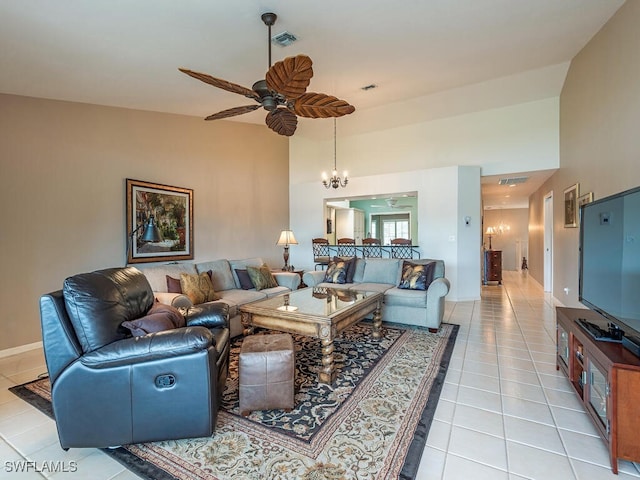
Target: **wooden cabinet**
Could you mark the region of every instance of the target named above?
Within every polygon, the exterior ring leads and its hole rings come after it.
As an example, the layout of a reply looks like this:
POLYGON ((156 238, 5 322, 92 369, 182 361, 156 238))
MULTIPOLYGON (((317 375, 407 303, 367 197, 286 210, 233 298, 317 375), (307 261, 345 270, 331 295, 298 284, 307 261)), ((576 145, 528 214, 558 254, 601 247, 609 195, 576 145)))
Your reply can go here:
POLYGON ((556 310, 557 326, 557 368, 565 373, 608 448, 613 473, 618 473, 618 458, 636 462, 640 461, 640 411, 640 359, 618 343, 594 340, 575 320, 582 318, 606 330, 608 326, 605 318, 591 310, 559 307, 556 310))
POLYGON ((484 254, 484 285, 491 281, 496 281, 501 285, 502 279, 502 251, 494 250, 486 250, 484 254))

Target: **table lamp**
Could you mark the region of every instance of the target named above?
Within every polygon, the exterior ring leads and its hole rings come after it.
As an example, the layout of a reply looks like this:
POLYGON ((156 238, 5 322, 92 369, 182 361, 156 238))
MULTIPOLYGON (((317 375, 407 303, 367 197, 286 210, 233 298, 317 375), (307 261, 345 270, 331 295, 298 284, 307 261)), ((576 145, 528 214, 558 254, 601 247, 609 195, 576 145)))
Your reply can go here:
POLYGON ((492 236, 496 234, 496 231, 494 227, 490 226, 489 226, 485 232, 489 239, 489 250, 492 250, 492 246, 491 241, 492 236))
POLYGON ((277 242, 277 245, 284 246, 284 251, 283 255, 284 261, 283 271, 292 271, 292 267, 288 266, 289 254, 289 245, 297 245, 298 243, 292 231, 290 230, 283 230, 277 242))

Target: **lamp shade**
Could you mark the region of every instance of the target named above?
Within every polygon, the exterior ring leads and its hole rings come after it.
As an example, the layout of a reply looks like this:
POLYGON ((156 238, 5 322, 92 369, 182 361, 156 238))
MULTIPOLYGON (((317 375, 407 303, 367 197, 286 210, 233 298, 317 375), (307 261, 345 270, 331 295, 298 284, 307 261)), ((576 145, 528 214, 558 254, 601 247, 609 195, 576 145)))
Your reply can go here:
POLYGON ((155 222, 155 218, 152 214, 149 218, 148 223, 145 225, 143 233, 140 240, 147 242, 160 242, 163 240, 162 235, 155 222))
POLYGON ((276 245, 297 245, 298 243, 292 231, 290 230, 283 230, 281 233, 276 245))
POLYGON ((495 227, 489 226, 486 231, 485 234, 488 235, 495 235, 496 233, 495 227))

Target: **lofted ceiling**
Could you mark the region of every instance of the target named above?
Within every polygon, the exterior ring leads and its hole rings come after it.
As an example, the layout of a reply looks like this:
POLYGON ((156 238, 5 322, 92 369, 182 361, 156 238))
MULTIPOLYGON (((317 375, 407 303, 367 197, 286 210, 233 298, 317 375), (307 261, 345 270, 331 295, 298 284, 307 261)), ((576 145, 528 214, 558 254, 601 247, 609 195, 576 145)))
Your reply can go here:
MULTIPOLYGON (((399 2, 372 0, 361 2, 296 0, 247 1, 227 0, 1 0, 0 11, 0 92, 6 93, 204 117, 219 110, 247 104, 247 98, 203 84, 177 71, 181 66, 249 87, 263 77, 268 67, 267 28, 260 19, 261 12, 272 11, 279 15, 272 34, 288 31, 299 39, 288 47, 273 46, 273 61, 304 52, 314 60, 314 76, 308 89, 343 97, 360 111, 569 61, 617 10, 625 0, 414 0, 399 2), (373 84, 378 88, 365 91, 360 88, 373 84)), ((264 122, 263 111, 237 117, 237 121, 264 122)))
MULTIPOLYGON (((271 34, 288 31, 299 39, 289 47, 272 46, 273 62, 302 53, 312 57, 314 74, 308 90, 332 94, 354 105, 361 127, 373 130, 414 122, 421 115, 454 115, 471 106, 455 89, 491 84, 475 90, 478 110, 533 100, 532 88, 538 96, 559 96, 567 64, 622 5, 625 0, 427 0, 347 2, 343 0, 273 0, 269 1, 247 0, 1 0, 0 5, 0 93, 12 94, 203 117, 219 111, 253 102, 245 97, 204 84, 177 71, 181 66, 249 87, 264 76, 268 66, 268 32, 259 15, 270 10, 279 16, 271 34), (512 78, 508 85, 497 79, 512 78), (377 88, 362 90, 370 84, 377 88)), ((261 109, 231 120, 263 124, 266 112, 261 109)), ((323 122, 302 118, 297 134, 304 135, 306 122, 323 122)), ((536 176, 530 183, 514 188, 523 191, 541 180, 536 176)), ((485 206, 499 206, 501 194, 485 206)), ((483 182, 483 195, 495 188, 483 182)))

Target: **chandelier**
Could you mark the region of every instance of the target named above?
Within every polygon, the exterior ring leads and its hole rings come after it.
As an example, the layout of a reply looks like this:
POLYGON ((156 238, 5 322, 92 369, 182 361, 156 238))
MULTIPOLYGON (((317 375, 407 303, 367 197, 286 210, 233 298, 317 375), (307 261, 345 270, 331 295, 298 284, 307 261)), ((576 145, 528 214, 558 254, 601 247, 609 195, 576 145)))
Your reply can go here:
POLYGON ((337 173, 336 160, 336 121, 335 116, 333 120, 334 122, 334 169, 331 178, 327 178, 327 175, 324 171, 322 175, 323 178, 322 183, 327 189, 331 187, 335 189, 342 187, 346 187, 348 180, 347 174, 346 170, 343 174, 343 179, 340 178, 337 173))

